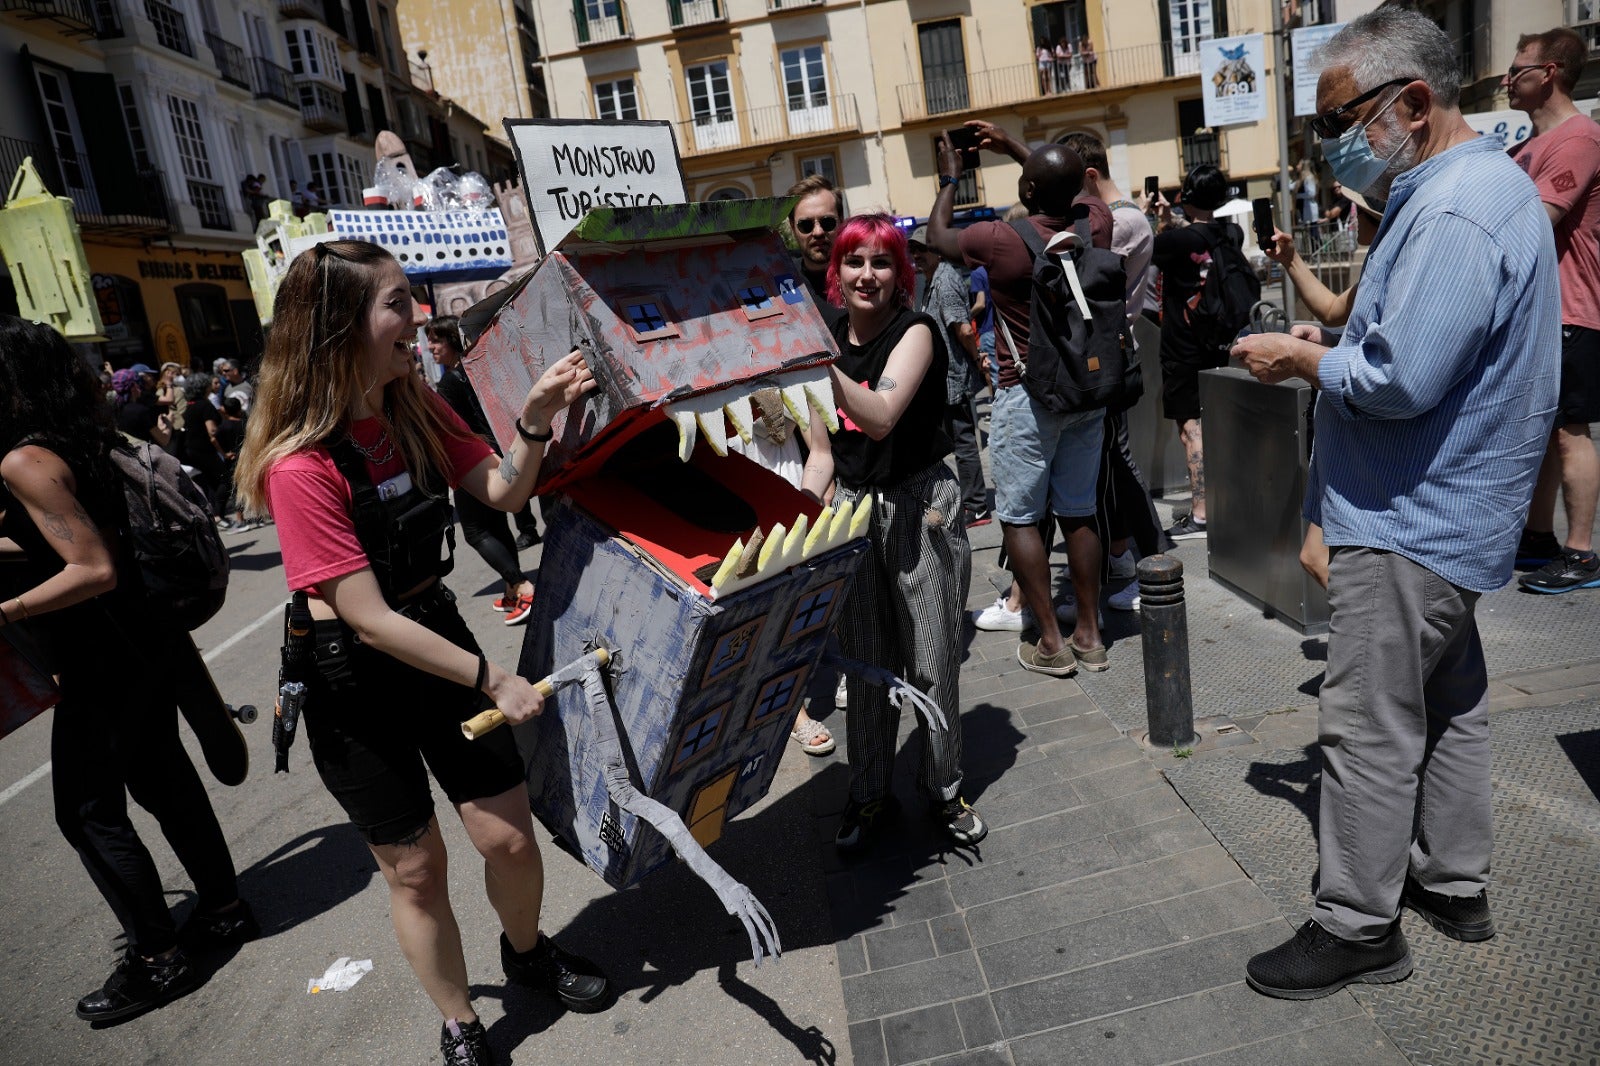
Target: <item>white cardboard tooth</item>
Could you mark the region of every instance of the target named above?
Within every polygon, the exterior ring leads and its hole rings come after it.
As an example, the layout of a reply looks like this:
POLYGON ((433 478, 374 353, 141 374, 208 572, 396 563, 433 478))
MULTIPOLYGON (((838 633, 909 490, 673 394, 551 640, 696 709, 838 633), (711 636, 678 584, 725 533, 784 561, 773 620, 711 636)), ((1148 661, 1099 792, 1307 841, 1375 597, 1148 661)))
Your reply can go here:
POLYGON ((805 557, 804 546, 807 538, 808 520, 807 515, 799 514, 791 526, 783 544, 783 565, 785 569, 799 563, 805 557))
POLYGON ((851 521, 849 529, 849 538, 855 539, 866 535, 872 512, 872 497, 870 495, 861 497, 851 521))
POLYGON ((781 561, 783 554, 783 547, 786 531, 783 523, 777 523, 772 528, 768 536, 761 546, 758 568, 758 574, 764 577, 775 571, 773 564, 774 559, 781 561))
POLYGON ((679 447, 678 454, 680 461, 687 463, 692 454, 698 434, 696 414, 693 410, 675 405, 666 408, 669 416, 677 426, 679 437, 679 447))
POLYGON ((849 500, 839 505, 833 517, 828 536, 830 548, 837 547, 847 542, 853 510, 853 505, 849 500))
POLYGON ((789 416, 799 425, 809 425, 810 421, 809 403, 803 385, 793 382, 781 384, 780 393, 789 416))
POLYGON ((809 557, 825 549, 833 515, 833 511, 831 505, 822 509, 815 523, 807 534, 803 548, 804 556, 809 557))
POLYGON ((830 376, 817 381, 805 383, 804 390, 813 408, 822 418, 830 433, 838 431, 837 409, 830 376))
POLYGON ((705 411, 696 411, 696 418, 699 428, 706 441, 720 458, 728 455, 728 450, 724 411, 720 405, 705 411))
POLYGON ((715 592, 718 586, 727 583, 737 568, 744 546, 742 538, 736 540, 722 564, 709 584, 715 592))
POLYGON ((727 401, 723 408, 729 420, 744 443, 749 444, 753 442, 752 422, 753 414, 751 401, 749 395, 739 395, 727 401))

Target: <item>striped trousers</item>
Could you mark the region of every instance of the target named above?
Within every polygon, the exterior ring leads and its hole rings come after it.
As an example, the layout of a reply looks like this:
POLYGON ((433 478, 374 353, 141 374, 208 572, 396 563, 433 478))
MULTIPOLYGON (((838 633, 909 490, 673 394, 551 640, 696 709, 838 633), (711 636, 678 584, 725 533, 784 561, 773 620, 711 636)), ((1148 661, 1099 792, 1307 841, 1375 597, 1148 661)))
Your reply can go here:
MULTIPOLYGON (((965 607, 972 572, 958 480, 941 460, 892 488, 839 485, 835 503, 872 493, 874 500, 868 552, 842 612, 840 638, 844 655, 888 669, 936 701, 947 719, 947 729, 932 729, 918 720, 922 746, 918 785, 932 799, 951 800, 960 792, 962 743, 958 689, 965 607)), ((847 739, 852 799, 865 803, 890 792, 900 710, 890 705, 885 688, 848 677, 847 739)))

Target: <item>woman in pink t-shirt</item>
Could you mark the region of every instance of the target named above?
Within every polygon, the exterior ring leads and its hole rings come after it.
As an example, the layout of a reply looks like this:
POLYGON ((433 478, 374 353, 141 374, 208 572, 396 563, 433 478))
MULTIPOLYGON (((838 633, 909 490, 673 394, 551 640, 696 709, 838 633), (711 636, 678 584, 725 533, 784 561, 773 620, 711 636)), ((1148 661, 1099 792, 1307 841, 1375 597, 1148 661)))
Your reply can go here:
POLYGON ((440 580, 442 535, 450 520, 445 486, 459 488, 502 511, 515 512, 529 501, 554 416, 593 388, 593 377, 576 351, 552 363, 527 393, 517 425, 518 437, 500 461, 413 372, 415 330, 426 321, 397 262, 380 246, 354 240, 321 243, 292 262, 275 301, 275 316, 236 478, 239 497, 249 512, 275 518, 289 587, 306 597, 313 623, 313 653, 302 714, 313 759, 321 778, 366 840, 389 886, 392 920, 403 953, 445 1019, 441 1042, 447 1063, 492 1063, 481 1022, 471 1007, 460 933, 447 896, 447 858, 427 779, 431 770, 486 863, 487 894, 503 925, 500 950, 507 977, 555 997, 569 1009, 595 1011, 609 1005, 609 983, 594 965, 562 951, 539 930, 543 879, 522 764, 508 729, 470 742, 459 725, 490 700, 514 723, 540 713, 544 700, 528 681, 487 661, 440 580))

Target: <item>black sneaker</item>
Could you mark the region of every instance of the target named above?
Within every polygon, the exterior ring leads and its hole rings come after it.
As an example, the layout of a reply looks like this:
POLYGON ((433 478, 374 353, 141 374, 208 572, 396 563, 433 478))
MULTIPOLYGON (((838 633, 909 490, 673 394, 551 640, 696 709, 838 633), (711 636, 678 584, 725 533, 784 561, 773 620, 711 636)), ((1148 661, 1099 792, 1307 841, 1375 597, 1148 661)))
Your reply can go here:
POLYGON ((515 542, 515 547, 518 551, 527 550, 541 543, 542 539, 541 535, 535 530, 528 530, 521 533, 515 542))
POLYGON ((885 827, 899 815, 899 805, 892 795, 887 795, 861 804, 852 799, 847 802, 836 836, 836 848, 842 852, 853 853, 866 850, 877 838, 885 827))
POLYGON ((542 934, 535 947, 526 952, 516 953, 502 932, 500 939, 502 965, 508 979, 555 998, 567 1009, 582 1013, 597 1013, 610 1006, 611 988, 608 980, 595 964, 561 950, 550 937, 542 934))
POLYGON ((76 1007, 77 1017, 93 1022, 114 1022, 159 1007, 192 991, 200 984, 200 977, 181 948, 176 950, 165 961, 144 960, 132 948, 127 948, 122 959, 101 989, 80 999, 76 1007))
POLYGON ((1402 905, 1411 908, 1441 933, 1457 941, 1476 942, 1492 938, 1496 932, 1485 889, 1470 897, 1452 897, 1426 890, 1408 875, 1405 883, 1402 898, 1402 905))
POLYGON ((1207 533, 1207 522, 1194 520, 1193 514, 1188 514, 1177 520, 1174 525, 1164 532, 1174 541, 1180 541, 1205 537, 1207 533))
POLYGON ((1564 548, 1557 557, 1538 569, 1519 578, 1519 584, 1530 591, 1549 594, 1559 594, 1579 589, 1600 587, 1600 557, 1593 552, 1581 553, 1564 548))
POLYGON ((445 1066, 495 1066, 496 1061, 488 1042, 485 1028, 480 1020, 463 1023, 451 1018, 443 1024, 440 1040, 445 1066))
POLYGON ((943 802, 936 809, 936 816, 954 842, 961 846, 974 846, 987 836, 987 825, 975 809, 971 807, 963 797, 959 795, 952 800, 943 802))
POLYGON ((1562 555, 1562 545, 1552 531, 1535 531, 1524 528, 1519 541, 1514 566, 1529 568, 1541 567, 1562 555))
POLYGON ((261 931, 249 905, 241 899, 236 906, 223 911, 207 912, 195 911, 178 931, 179 941, 193 948, 225 948, 238 946, 258 938, 261 931))
POLYGON ((1313 920, 1307 920, 1291 939, 1280 946, 1252 957, 1247 964, 1247 983, 1258 992, 1280 999, 1307 1000, 1325 997, 1352 983, 1393 983, 1404 979, 1412 973, 1412 956, 1398 921, 1386 935, 1375 941, 1349 941, 1329 933, 1313 920))

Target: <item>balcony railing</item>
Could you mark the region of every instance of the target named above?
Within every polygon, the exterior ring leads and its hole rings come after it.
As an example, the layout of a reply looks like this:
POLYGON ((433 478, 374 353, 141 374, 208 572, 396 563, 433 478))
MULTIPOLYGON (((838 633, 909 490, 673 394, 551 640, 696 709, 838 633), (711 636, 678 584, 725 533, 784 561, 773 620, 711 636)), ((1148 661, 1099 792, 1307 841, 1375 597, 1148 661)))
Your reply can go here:
POLYGON ((187 29, 186 18, 180 11, 161 0, 145 0, 145 11, 154 28, 157 42, 164 47, 191 57, 195 56, 194 46, 187 29))
POLYGON ((1183 169, 1185 173, 1200 165, 1222 167, 1222 157, 1220 139, 1216 132, 1203 132, 1181 137, 1181 152, 1183 169))
POLYGON ((724 0, 668 0, 669 26, 675 30, 692 26, 716 23, 726 21, 727 15, 724 0))
POLYGON ((814 6, 824 3, 826 0, 768 0, 767 6, 769 13, 781 10, 790 10, 814 6))
POLYGON ((1580 34, 1586 42, 1591 53, 1600 50, 1600 0, 1566 0, 1566 13, 1565 24, 1580 34))
POLYGON ((253 73, 253 91, 256 98, 266 98, 283 104, 292 108, 298 108, 299 100, 292 74, 289 70, 260 57, 255 57, 252 61, 253 73))
POLYGON ((245 89, 251 89, 249 66, 246 56, 242 48, 227 41, 214 33, 207 32, 205 38, 223 80, 245 89))
POLYGON ((98 28, 93 5, 89 0, 0 0, 0 12, 19 12, 28 20, 46 20, 56 23, 63 33, 70 36, 95 36, 98 28))
POLYGON ((324 7, 323 0, 278 0, 278 8, 280 16, 286 18, 311 18, 321 22, 326 22, 326 13, 324 7))
POLYGON ((854 94, 841 94, 822 101, 795 101, 796 106, 778 105, 744 111, 725 111, 675 123, 678 144, 682 155, 691 156, 746 147, 792 142, 812 137, 859 131, 859 119, 854 94))
POLYGON ((118 9, 116 0, 93 0, 96 36, 101 39, 113 39, 125 36, 125 32, 118 9))
POLYGON ((415 101, 410 101, 411 107, 397 105, 394 120, 394 131, 406 142, 431 147, 433 142, 432 132, 426 120, 415 105, 415 101))
POLYGON ((315 83, 301 83, 298 87, 298 100, 303 122, 309 127, 324 132, 337 132, 347 126, 343 102, 340 95, 325 86, 315 83))
MULTIPOLYGON (((579 46, 591 45, 632 38, 634 34, 626 2, 616 0, 615 6, 616 14, 593 18, 579 12, 576 5, 571 13, 576 39, 579 46)), ((614 6, 607 2, 601 6, 601 10, 614 6)))
POLYGON ((1137 85, 1198 72, 1197 62, 1192 70, 1174 70, 1174 58, 1167 44, 1150 44, 1083 56, 1041 67, 1036 62, 904 84, 897 88, 902 123, 909 123, 940 115, 970 110, 987 110, 1031 100, 1110 88, 1137 85))
POLYGON ((234 228, 231 213, 227 206, 222 186, 193 179, 187 179, 187 186, 191 201, 198 211, 201 225, 205 229, 230 231, 234 228))
POLYGON ((102 197, 86 159, 72 154, 67 157, 68 168, 77 184, 69 186, 57 152, 47 144, 0 136, 0 173, 8 184, 23 160, 31 157, 41 178, 52 194, 70 197, 74 204, 74 216, 80 228, 95 230, 117 230, 135 234, 156 235, 170 231, 172 227, 163 177, 160 171, 150 169, 129 171, 125 180, 118 181, 114 196, 108 202, 102 197))

